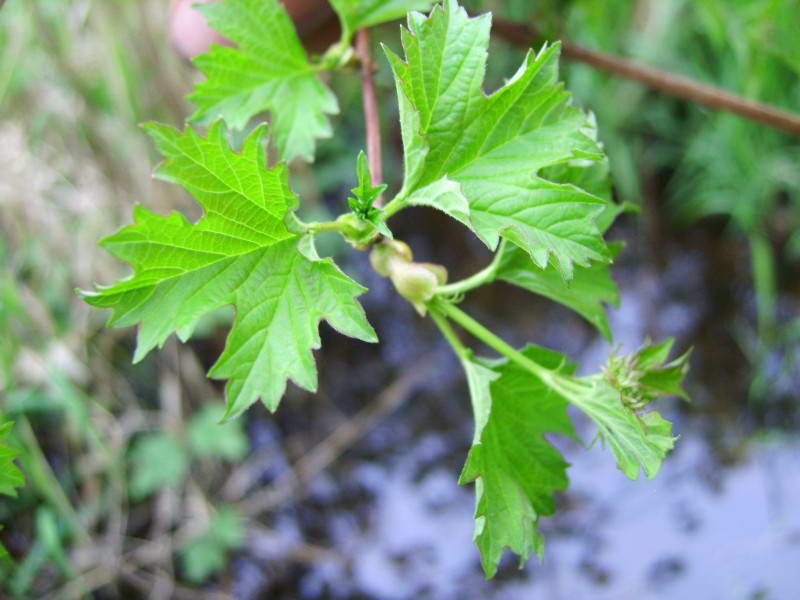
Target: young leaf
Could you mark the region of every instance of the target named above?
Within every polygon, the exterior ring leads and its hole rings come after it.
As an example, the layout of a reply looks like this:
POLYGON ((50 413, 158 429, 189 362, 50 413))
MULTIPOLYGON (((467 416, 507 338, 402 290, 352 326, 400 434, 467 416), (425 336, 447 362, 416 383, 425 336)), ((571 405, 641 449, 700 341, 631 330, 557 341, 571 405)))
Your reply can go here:
POLYGON ((288 160, 298 156, 313 161, 316 139, 331 136, 331 127, 327 115, 339 113, 336 98, 317 76, 318 68, 311 64, 284 6, 277 0, 225 0, 198 6, 211 26, 235 44, 237 48, 215 45, 210 52, 195 59, 195 65, 208 77, 189 98, 199 107, 192 119, 208 123, 222 117, 233 129, 243 129, 251 118, 259 112, 270 111, 275 141, 283 158, 288 160))
POLYGON ((414 10, 426 11, 434 4, 435 0, 331 0, 331 4, 338 15, 342 26, 342 39, 346 44, 358 29, 369 27, 404 17, 409 12, 414 10))
POLYGON ((605 372, 607 378, 622 395, 623 402, 635 410, 643 408, 660 396, 669 395, 678 396, 688 401, 688 396, 681 386, 688 368, 689 352, 668 363, 666 363, 675 340, 671 338, 660 344, 645 346, 635 353, 621 357, 614 353, 610 356, 605 372))
POLYGON ((13 448, 6 443, 6 441, 11 431, 13 424, 9 422, 4 423, 0 422, 0 495, 4 495, 14 497, 18 496, 16 490, 24 486, 24 478, 23 474, 13 461, 20 454, 13 448))
POLYGON ((542 170, 577 158, 600 160, 603 153, 587 133, 587 116, 569 103, 571 99, 557 80, 558 45, 543 48, 537 55, 529 53, 519 71, 499 90, 487 97, 481 88, 485 70, 491 15, 470 18, 455 0, 446 0, 443 6, 436 6, 427 19, 417 12, 409 14, 408 29, 403 31, 404 61, 387 49, 397 84, 406 157, 405 182, 396 202, 403 204, 434 204, 434 200, 421 201, 419 191, 444 177, 458 184, 462 196, 469 206, 469 221, 476 234, 493 250, 503 236, 526 251, 541 269, 548 265, 550 254, 565 280, 572 276, 574 264, 586 266, 592 261, 608 262, 611 258, 594 221, 606 201, 572 185, 553 182, 541 177, 542 170))
MULTIPOLYGON (((474 361, 464 360, 476 417, 476 435, 459 483, 476 482, 475 537, 487 577, 493 577, 506 546, 518 554, 523 562, 534 552, 541 556, 544 540, 538 528, 539 517, 551 515, 555 512, 554 492, 566 489, 568 482, 566 471, 568 466, 559 453, 543 436, 548 433, 558 433, 576 439, 576 434, 567 413, 568 402, 528 371, 514 363, 503 361, 491 369, 474 361)), ((572 372, 562 355, 539 347, 528 347, 523 353, 535 362, 564 373, 572 372)))
POLYGON ((284 223, 299 201, 289 188, 285 163, 267 169, 262 126, 249 136, 240 155, 229 150, 223 126, 218 121, 203 140, 191 128, 182 133, 167 126, 152 124, 147 127, 166 159, 156 176, 185 186, 205 208, 205 216, 193 225, 178 212, 164 218, 138 206, 134 211, 136 222, 103 241, 102 245, 119 258, 133 264, 134 275, 110 287, 83 293, 87 301, 96 306, 116 309, 109 325, 128 326, 141 323, 134 361, 141 360, 154 346, 161 346, 174 331, 187 340, 200 316, 231 303, 238 311, 223 354, 209 372, 212 377, 229 379, 226 389, 228 417, 239 414, 260 397, 271 410, 276 410, 289 377, 302 387, 314 392, 317 382, 312 349, 319 348, 318 322, 324 318, 341 333, 370 342, 377 339, 355 297, 367 290, 344 275, 330 259, 319 260, 308 237, 292 234, 284 223))
POLYGON ((375 206, 375 202, 388 186, 384 184, 373 186, 373 181, 366 154, 361 150, 357 162, 357 170, 359 185, 351 190, 353 195, 348 200, 349 205, 354 214, 361 220, 367 223, 371 223, 379 233, 390 239, 393 237, 382 216, 383 211, 375 206))
POLYGON ((222 570, 226 565, 228 553, 242 545, 246 537, 244 528, 243 517, 233 508, 225 507, 220 509, 213 519, 205 533, 190 540, 181 550, 181 557, 184 571, 187 579, 195 583, 200 583, 206 580, 209 576, 222 570))

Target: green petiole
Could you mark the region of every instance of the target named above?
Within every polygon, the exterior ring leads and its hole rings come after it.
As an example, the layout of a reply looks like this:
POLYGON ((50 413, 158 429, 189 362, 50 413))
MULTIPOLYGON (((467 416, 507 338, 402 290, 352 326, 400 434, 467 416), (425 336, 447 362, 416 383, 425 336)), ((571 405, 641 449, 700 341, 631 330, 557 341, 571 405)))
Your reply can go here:
POLYGON ((490 264, 481 270, 469 277, 457 282, 442 286, 437 291, 437 295, 442 296, 453 296, 465 293, 472 290, 494 281, 502 259, 503 253, 505 248, 506 240, 502 239, 494 256, 490 264))

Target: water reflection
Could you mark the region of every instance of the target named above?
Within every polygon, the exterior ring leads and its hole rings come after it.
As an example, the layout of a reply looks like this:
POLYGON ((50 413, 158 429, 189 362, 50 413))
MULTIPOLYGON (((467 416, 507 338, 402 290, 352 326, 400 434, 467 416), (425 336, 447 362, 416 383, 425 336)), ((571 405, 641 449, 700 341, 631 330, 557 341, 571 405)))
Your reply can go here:
POLYGON ((548 544, 545 564, 531 563, 521 572, 512 560, 505 561, 497 582, 485 584, 478 569, 477 551, 471 541, 472 490, 456 487, 450 471, 437 467, 420 477, 419 468, 428 462, 426 442, 389 468, 364 463, 353 470, 352 477, 375 495, 368 527, 362 528, 343 511, 331 520, 331 535, 339 554, 335 561, 324 561, 305 575, 305 597, 400 599, 423 598, 494 598, 512 600, 603 600, 689 598, 719 599, 796 598, 800 592, 796 569, 800 560, 800 444, 779 439, 754 442, 748 456, 735 465, 722 466, 697 435, 687 435, 655 481, 630 482, 617 469, 610 454, 598 448, 588 452, 579 447, 563 447, 571 463, 572 488, 563 499, 560 515, 544 524, 548 544))

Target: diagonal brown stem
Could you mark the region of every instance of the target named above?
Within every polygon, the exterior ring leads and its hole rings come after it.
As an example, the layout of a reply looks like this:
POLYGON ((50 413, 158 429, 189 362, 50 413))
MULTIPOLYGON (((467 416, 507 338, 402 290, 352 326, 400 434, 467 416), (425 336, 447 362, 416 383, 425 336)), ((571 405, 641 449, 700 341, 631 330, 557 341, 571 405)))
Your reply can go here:
MULTIPOLYGON (((800 135, 800 115, 780 109, 771 105, 748 99, 711 85, 700 83, 689 78, 651 67, 646 66, 612 54, 596 51, 562 40, 562 53, 564 57, 585 63, 598 69, 644 83, 653 89, 714 108, 725 110, 795 135, 800 135)), ((533 39, 539 37, 534 29, 527 25, 500 20, 496 20, 493 25, 493 32, 507 41, 520 46, 529 47, 533 39)))
MULTIPOLYGON (((374 73, 376 66, 371 56, 370 38, 368 30, 362 29, 357 32, 356 39, 356 51, 360 59, 362 81, 364 112, 366 131, 368 161, 373 180, 373 185, 378 186, 384 182, 382 156, 380 124, 380 120, 374 78, 374 73)), ((375 202, 376 207, 382 207, 382 198, 379 197, 375 202)))

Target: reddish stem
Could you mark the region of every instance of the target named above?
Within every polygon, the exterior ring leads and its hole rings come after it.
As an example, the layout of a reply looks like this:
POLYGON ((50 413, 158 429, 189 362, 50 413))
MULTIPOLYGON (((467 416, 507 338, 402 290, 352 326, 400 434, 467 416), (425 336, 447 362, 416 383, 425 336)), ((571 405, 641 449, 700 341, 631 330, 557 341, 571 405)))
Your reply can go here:
MULTIPOLYGON (((372 58, 369 32, 365 28, 357 31, 356 40, 356 51, 360 59, 363 94, 364 114, 366 130, 367 152, 369 165, 373 180, 373 185, 377 186, 383 183, 383 171, 380 120, 374 78, 374 73, 376 66, 372 58)), ((378 207, 382 206, 382 198, 378 198, 374 204, 378 207)))
MULTIPOLYGON (((725 110, 795 135, 800 135, 800 115, 780 109, 774 106, 742 97, 717 87, 695 81, 689 78, 640 64, 612 54, 592 50, 563 40, 562 51, 564 57, 588 64, 598 69, 646 84, 653 89, 714 108, 725 110)), ((529 26, 500 20, 494 22, 493 33, 516 45, 529 47, 533 39, 538 37, 537 32, 529 26)))

